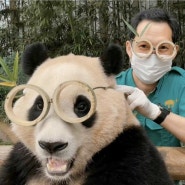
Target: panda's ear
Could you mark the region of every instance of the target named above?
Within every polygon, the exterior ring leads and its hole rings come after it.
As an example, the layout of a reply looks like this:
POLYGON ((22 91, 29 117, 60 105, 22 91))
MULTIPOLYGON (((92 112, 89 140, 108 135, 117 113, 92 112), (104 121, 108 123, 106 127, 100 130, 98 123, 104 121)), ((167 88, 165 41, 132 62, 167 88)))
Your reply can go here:
POLYGON ((114 75, 115 75, 122 71, 123 69, 124 60, 122 48, 119 45, 115 44, 110 44, 105 50, 101 56, 100 55, 100 60, 102 65, 104 69, 104 71, 108 76, 113 74, 114 75))
POLYGON ((30 76, 33 74, 34 70, 48 58, 48 53, 46 47, 41 43, 36 43, 29 45, 26 47, 24 53, 23 51, 21 62, 22 62, 22 66, 24 73, 30 76))

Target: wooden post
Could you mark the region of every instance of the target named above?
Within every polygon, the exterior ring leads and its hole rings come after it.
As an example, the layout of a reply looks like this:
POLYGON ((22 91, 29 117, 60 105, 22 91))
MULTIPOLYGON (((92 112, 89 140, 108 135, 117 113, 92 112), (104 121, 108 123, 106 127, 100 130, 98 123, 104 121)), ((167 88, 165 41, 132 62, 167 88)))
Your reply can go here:
POLYGON ((174 180, 185 180, 185 147, 158 147, 158 149, 164 159, 167 166, 167 168, 170 174, 174 180))

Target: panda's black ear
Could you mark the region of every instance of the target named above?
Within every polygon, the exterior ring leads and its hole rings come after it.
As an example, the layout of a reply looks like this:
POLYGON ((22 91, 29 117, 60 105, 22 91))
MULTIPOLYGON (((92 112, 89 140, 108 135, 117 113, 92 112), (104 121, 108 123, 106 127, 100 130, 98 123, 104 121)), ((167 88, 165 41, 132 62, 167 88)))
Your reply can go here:
POLYGON ((30 76, 31 76, 36 68, 48 58, 48 53, 46 47, 41 43, 34 43, 30 45, 29 45, 26 47, 24 53, 23 51, 21 62, 22 62, 22 66, 24 73, 30 76))
POLYGON ((104 71, 108 76, 113 74, 114 75, 115 75, 122 71, 123 69, 124 60, 122 48, 119 45, 115 44, 110 44, 105 50, 103 53, 100 57, 101 63, 104 69, 104 71))

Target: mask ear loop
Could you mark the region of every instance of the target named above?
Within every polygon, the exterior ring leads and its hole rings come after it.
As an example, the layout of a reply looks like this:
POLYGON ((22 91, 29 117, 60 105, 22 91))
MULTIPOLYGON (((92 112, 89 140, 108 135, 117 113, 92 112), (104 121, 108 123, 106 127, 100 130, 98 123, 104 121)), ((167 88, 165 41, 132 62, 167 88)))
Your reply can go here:
POLYGON ((81 123, 85 121, 91 117, 95 112, 96 111, 96 107, 97 103, 95 94, 92 88, 88 85, 82 82, 78 81, 67 81, 58 86, 53 95, 53 103, 54 109, 57 114, 60 118, 66 122, 73 123, 81 123), (85 89, 89 96, 90 97, 91 107, 89 111, 86 115, 82 117, 78 117, 74 118, 68 116, 63 112, 60 110, 59 103, 60 102, 59 99, 60 93, 65 87, 69 85, 73 85, 73 84, 77 85, 85 89))
POLYGON ((161 58, 161 61, 166 62, 168 60, 173 60, 175 57, 177 53, 177 49, 175 45, 175 44, 170 41, 163 41, 159 43, 156 48, 156 55, 157 55, 160 60, 161 58), (172 45, 174 49, 173 54, 170 56, 165 57, 161 57, 158 51, 158 47, 163 43, 167 43, 172 45))
POLYGON ((35 125, 43 119, 48 113, 50 106, 50 100, 47 94, 40 88, 36 86, 28 84, 23 84, 25 85, 20 85, 13 88, 8 94, 5 100, 5 106, 4 104, 5 111, 8 117, 12 122, 22 126, 31 126, 35 125), (36 91, 42 97, 44 105, 43 108, 42 112, 39 116, 39 117, 32 121, 28 121, 20 119, 14 114, 13 109, 13 101, 17 93, 26 88, 31 89, 36 91))

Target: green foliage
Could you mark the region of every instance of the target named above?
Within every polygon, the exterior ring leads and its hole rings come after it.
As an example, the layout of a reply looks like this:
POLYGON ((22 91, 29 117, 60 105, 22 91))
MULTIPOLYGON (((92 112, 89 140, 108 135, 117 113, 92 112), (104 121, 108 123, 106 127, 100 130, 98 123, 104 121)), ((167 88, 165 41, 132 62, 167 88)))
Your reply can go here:
POLYGON ((149 22, 144 28, 139 36, 139 37, 143 37, 142 36, 145 32, 149 26, 150 24, 149 22))
POLYGON ((0 86, 0 112, 1 112, 0 116, 0 120, 3 120, 4 122, 8 122, 8 120, 5 115, 4 108, 4 104, 5 98, 7 94, 13 86, 18 85, 16 84, 21 84, 26 82, 27 78, 22 72, 22 70, 17 70, 20 69, 19 64, 19 56, 17 51, 16 53, 14 53, 10 56, 8 57, 0 58, 0 81, 1 79, 0 86))
POLYGON ((9 69, 8 65, 5 60, 3 60, 0 56, 0 65, 2 68, 2 73, 0 73, 0 86, 7 86, 11 87, 16 86, 17 81, 18 77, 18 65, 19 59, 18 52, 17 52, 14 59, 13 66, 12 68, 12 65, 9 69), (10 69, 11 68, 13 69, 10 69), (4 73, 6 74, 3 74, 4 73))
MULTIPOLYGON (((182 42, 184 42, 185 34, 183 27, 185 21, 182 15, 183 9, 183 5, 185 5, 185 0, 177 3, 175 0, 170 1, 166 0, 152 1, 153 0, 136 1, 138 0, 132 1, 126 0, 122 1, 114 0, 101 1, 93 0, 79 0, 45 1, 39 0, 35 1, 23 0, 11 0, 11 6, 4 9, 0 10, 0 19, 5 22, 0 30, 0 56, 7 56, 12 52, 18 50, 21 54, 21 52, 27 44, 40 41, 47 45, 51 57, 58 55, 72 53, 77 54, 81 54, 93 56, 99 56, 104 47, 110 42, 114 42, 118 43, 122 46, 125 53, 125 68, 128 68, 128 58, 125 51, 125 42, 128 38, 129 29, 133 31, 128 25, 133 15, 144 9, 154 7, 160 7, 176 14, 176 16, 181 24, 181 31, 183 35, 182 42)), ((183 57, 178 57, 178 64, 183 64, 183 57)), ((180 56, 182 56, 182 51, 179 52, 180 56)))
POLYGON ((0 108, 0 112, 1 112, 0 116, 0 120, 4 122, 8 122, 8 118, 7 120, 4 109, 4 101, 6 96, 10 89, 6 87, 0 87, 0 103, 1 101, 0 108))
POLYGON ((135 29, 124 19, 123 20, 124 22, 127 26, 130 31, 134 33, 134 35, 139 37, 139 35, 135 29))
POLYGON ((125 20, 123 20, 124 22, 127 26, 130 31, 134 33, 134 35, 138 37, 142 37, 143 33, 144 34, 148 27, 149 27, 150 23, 147 24, 142 31, 141 34, 138 34, 136 30, 125 20))
POLYGON ((0 145, 12 145, 12 142, 10 141, 3 141, 1 138, 0 141, 0 145))
POLYGON ((51 52, 51 55, 54 56, 62 54, 67 54, 71 52, 75 54, 93 55, 97 55, 101 52, 96 48, 101 48, 103 43, 100 37, 95 33, 93 29, 93 25, 97 18, 94 14, 91 15, 92 12, 97 11, 96 8, 102 4, 97 1, 92 3, 87 4, 83 2, 77 6, 75 1, 34 1, 27 6, 23 7, 23 14, 25 26, 28 30, 24 36, 28 42, 25 44, 32 43, 38 41, 45 43, 51 52))

